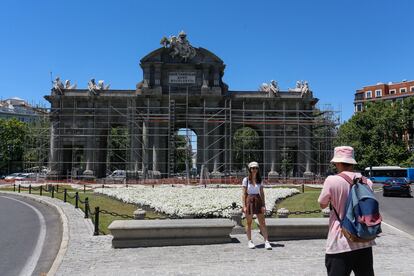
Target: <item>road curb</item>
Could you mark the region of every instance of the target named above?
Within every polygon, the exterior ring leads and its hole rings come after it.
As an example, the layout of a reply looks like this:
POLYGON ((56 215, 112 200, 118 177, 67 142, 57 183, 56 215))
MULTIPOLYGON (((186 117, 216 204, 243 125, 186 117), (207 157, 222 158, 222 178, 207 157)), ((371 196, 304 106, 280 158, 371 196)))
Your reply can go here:
POLYGON ((56 274, 57 271, 62 262, 67 250, 69 242, 69 232, 68 221, 67 217, 63 211, 61 207, 51 202, 45 201, 42 197, 34 195, 24 194, 4 191, 0 191, 0 194, 15 195, 21 196, 51 207, 56 209, 60 216, 61 221, 62 225, 62 238, 60 247, 58 252, 53 262, 51 267, 48 272, 47 275, 51 276, 56 274))
POLYGON ((396 231, 402 234, 403 235, 407 236, 406 237, 411 239, 414 240, 414 236, 396 227, 391 224, 384 221, 382 221, 382 225, 383 224, 392 229, 394 230, 392 231, 396 231))

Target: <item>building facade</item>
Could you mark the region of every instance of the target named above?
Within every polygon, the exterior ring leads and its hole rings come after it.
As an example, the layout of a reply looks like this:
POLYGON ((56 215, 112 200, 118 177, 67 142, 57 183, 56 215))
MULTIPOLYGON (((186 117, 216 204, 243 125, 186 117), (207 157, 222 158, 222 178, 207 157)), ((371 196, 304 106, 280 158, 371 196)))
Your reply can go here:
POLYGON ((0 102, 0 119, 10 119, 15 118, 21 121, 26 123, 31 122, 38 120, 41 116, 45 115, 44 109, 34 107, 30 105, 22 99, 15 97, 1 101, 0 102))
POLYGON ((357 90, 355 94, 354 103, 354 112, 360 112, 365 109, 366 103, 371 102, 387 100, 391 101, 400 100, 406 97, 414 96, 414 80, 412 81, 404 81, 396 83, 391 82, 387 84, 381 83, 374 85, 370 85, 357 90))
MULTIPOLYGON (((96 84, 94 78, 89 82, 88 89, 76 89, 69 85, 63 85, 57 78, 50 95, 44 97, 51 103, 50 119, 51 123, 51 141, 49 161, 52 176, 64 176, 76 170, 84 177, 99 178, 105 177, 114 167, 113 160, 115 149, 111 148, 118 135, 114 129, 121 129, 125 136, 125 147, 118 167, 134 173, 140 178, 151 178, 170 177, 174 175, 175 151, 175 137, 178 129, 189 129, 197 135, 196 150, 196 165, 200 174, 207 173, 211 177, 226 177, 252 160, 235 161, 234 134, 241 128, 249 127, 258 134, 257 147, 242 149, 257 153, 256 157, 261 164, 261 173, 267 177, 277 176, 282 173, 301 177, 325 170, 329 163, 328 157, 315 156, 313 129, 326 123, 318 117, 315 106, 318 101, 314 96, 307 83, 298 81, 295 88, 284 90, 280 89, 275 81, 262 85, 258 91, 232 91, 223 80, 225 64, 218 56, 203 48, 193 48, 182 31, 177 37, 162 38, 163 47, 157 49, 141 59, 140 64, 143 71, 143 79, 137 84, 136 89, 126 90, 111 89, 101 81, 96 84)), ((331 143, 325 138, 318 146, 328 147, 325 152, 331 152, 331 143)))

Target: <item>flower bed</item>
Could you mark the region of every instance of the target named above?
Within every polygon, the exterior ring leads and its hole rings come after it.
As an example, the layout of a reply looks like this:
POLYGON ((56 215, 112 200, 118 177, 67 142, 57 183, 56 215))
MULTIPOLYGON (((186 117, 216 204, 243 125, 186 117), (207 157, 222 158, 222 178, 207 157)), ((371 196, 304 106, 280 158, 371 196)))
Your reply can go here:
MULTIPOLYGON (((96 188, 95 192, 101 193, 117 199, 127 203, 137 204, 143 206, 148 206, 159 212, 164 213, 168 215, 181 217, 186 216, 202 216, 214 212, 215 217, 229 217, 230 210, 213 212, 230 206, 235 202, 241 206, 241 197, 242 191, 241 186, 239 189, 219 188, 189 187, 187 186, 182 187, 160 186, 153 187, 138 185, 137 186, 125 188, 96 188)), ((296 189, 284 188, 265 188, 266 206, 266 210, 272 210, 277 200, 285 198, 300 192, 296 189)))

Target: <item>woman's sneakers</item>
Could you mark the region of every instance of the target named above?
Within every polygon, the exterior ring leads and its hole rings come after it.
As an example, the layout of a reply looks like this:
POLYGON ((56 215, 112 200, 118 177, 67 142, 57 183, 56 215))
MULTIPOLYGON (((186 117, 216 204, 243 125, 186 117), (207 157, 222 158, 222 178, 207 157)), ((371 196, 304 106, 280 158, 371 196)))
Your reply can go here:
MULTIPOLYGON (((269 241, 266 240, 264 245, 265 249, 270 250, 272 250, 272 247, 269 241)), ((253 240, 249 240, 248 243, 248 247, 249 249, 253 249, 255 248, 255 244, 251 241, 253 240)))
POLYGON ((249 240, 248 243, 248 248, 250 249, 254 249, 255 248, 255 244, 251 241, 253 240, 249 240))

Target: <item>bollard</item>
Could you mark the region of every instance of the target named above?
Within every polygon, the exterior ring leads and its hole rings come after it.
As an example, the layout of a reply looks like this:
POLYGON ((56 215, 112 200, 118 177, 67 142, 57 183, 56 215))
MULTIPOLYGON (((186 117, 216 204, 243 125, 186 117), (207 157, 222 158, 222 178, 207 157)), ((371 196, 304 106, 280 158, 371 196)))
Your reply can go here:
POLYGON ((54 198, 54 186, 52 184, 52 190, 51 188, 52 192, 51 197, 54 198))
POLYGON ((77 191, 75 194, 75 208, 78 208, 79 195, 77 191))
POLYGON ((16 190, 16 186, 14 182, 13 187, 13 192, 17 191, 16 190))
POLYGON ((84 183, 83 188, 83 192, 86 193, 86 185, 84 183))
POLYGON ((22 192, 21 191, 21 187, 19 183, 18 188, 18 193, 22 192))
POLYGON ((134 219, 138 220, 142 220, 145 219, 146 211, 141 209, 137 209, 137 210, 133 212, 134 219))
POLYGON ((285 208, 281 208, 277 210, 277 214, 279 218, 288 218, 289 212, 289 210, 285 208))
POLYGON ((99 235, 99 207, 95 207, 95 212, 94 227, 94 235, 99 235))
POLYGON ((59 185, 56 185, 56 191, 58 194, 59 190, 59 185))
POLYGON ((64 202, 67 202, 67 190, 65 187, 64 192, 64 202))
POLYGON ((306 192, 305 191, 304 184, 302 184, 302 193, 306 192))
POLYGON ((29 194, 31 194, 31 184, 29 184, 29 194))
POLYGON ((89 201, 87 196, 85 199, 85 203, 84 210, 85 214, 84 218, 89 218, 89 201))
POLYGON ((43 186, 41 184, 40 189, 40 196, 42 196, 42 194, 43 186))
POLYGON ((102 189, 104 189, 104 184, 102 184, 102 189))
POLYGON ((236 226, 244 228, 242 224, 242 212, 241 210, 233 209, 235 210, 231 210, 230 213, 231 220, 235 222, 236 226))

